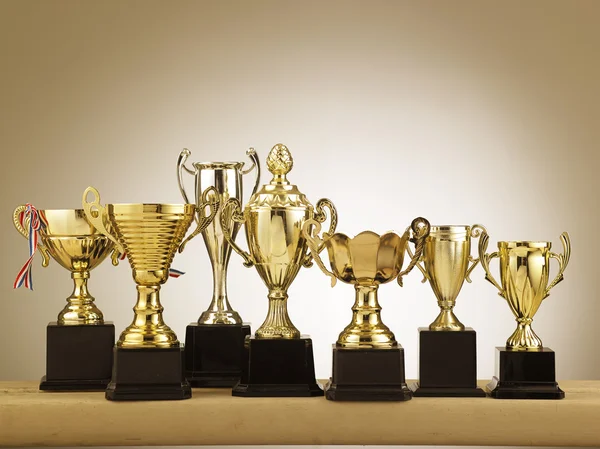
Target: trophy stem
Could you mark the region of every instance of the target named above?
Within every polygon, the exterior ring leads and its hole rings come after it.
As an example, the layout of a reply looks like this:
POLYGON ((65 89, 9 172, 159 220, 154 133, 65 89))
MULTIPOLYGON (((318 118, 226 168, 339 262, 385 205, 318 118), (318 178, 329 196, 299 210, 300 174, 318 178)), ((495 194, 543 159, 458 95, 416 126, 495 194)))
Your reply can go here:
POLYGON ((454 314, 453 309, 455 301, 444 300, 438 301, 438 305, 441 309, 439 314, 433 322, 429 325, 429 330, 434 331, 461 331, 465 330, 465 327, 454 314))
POLYGON ((207 310, 203 312, 198 320, 198 324, 241 324, 242 320, 238 312, 232 310, 231 306, 228 300, 227 291, 227 265, 229 258, 227 254, 226 263, 216 262, 211 257, 211 261, 213 276, 213 295, 212 300, 207 310))
POLYGON ((160 285, 145 286, 143 285, 137 285, 138 297, 136 305, 133 309, 135 315, 132 324, 123 331, 117 343, 117 347, 175 347, 179 346, 179 342, 175 333, 164 322, 162 313, 164 309, 160 303, 160 285))
POLYGON ((256 338, 287 339, 296 339, 300 338, 300 331, 294 325, 289 317, 287 307, 287 300, 288 298, 287 291, 275 290, 270 290, 268 295, 269 301, 269 308, 267 316, 263 324, 259 327, 255 333, 256 338))
POLYGON ((72 293, 67 299, 67 304, 59 314, 56 322, 60 325, 103 324, 104 322, 102 313, 97 307, 94 302, 94 297, 88 292, 87 283, 90 276, 90 271, 84 271, 80 272, 70 272, 74 283, 74 288, 72 293))
POLYGON ((517 318, 518 325, 517 328, 509 338, 506 344, 507 349, 519 351, 534 351, 541 350, 543 346, 541 340, 531 328, 532 318, 517 318))
POLYGON ((357 284, 355 287, 355 302, 352 308, 353 314, 352 321, 342 332, 339 336, 337 343, 338 347, 354 348, 361 347, 388 348, 398 346, 394 335, 391 331, 381 320, 381 307, 378 302, 378 284, 361 285, 357 284))

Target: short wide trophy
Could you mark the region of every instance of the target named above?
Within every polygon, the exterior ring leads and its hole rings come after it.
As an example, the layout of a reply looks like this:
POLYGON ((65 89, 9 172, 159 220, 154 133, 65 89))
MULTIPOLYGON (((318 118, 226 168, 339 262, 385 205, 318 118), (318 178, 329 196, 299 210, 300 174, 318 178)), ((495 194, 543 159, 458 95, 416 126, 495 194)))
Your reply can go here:
POLYGON ((544 347, 541 340, 531 328, 533 317, 544 299, 548 297, 552 288, 563 280, 563 274, 569 262, 571 249, 569 236, 565 231, 561 236, 564 251, 562 255, 551 251, 551 242, 535 241, 498 241, 498 251, 486 255, 489 237, 487 233, 482 234, 479 246, 479 257, 486 274, 486 279, 499 290, 499 295, 506 300, 517 321, 517 328, 508 339, 505 347, 496 347, 496 375, 487 386, 491 396, 498 399, 563 399, 565 395, 556 382, 555 369, 555 352, 548 347, 544 347), (499 258, 501 285, 497 282, 490 272, 489 262, 495 257, 499 258), (549 267, 551 258, 557 259, 559 266, 558 272, 553 281, 549 283, 549 267))
POLYGON ((352 238, 340 233, 324 233, 322 238, 318 236, 321 229, 320 223, 314 220, 305 221, 303 232, 317 264, 326 275, 330 276, 333 288, 337 280, 354 285, 355 293, 352 321, 341 333, 333 349, 333 363, 332 376, 325 388, 326 399, 341 401, 405 401, 411 399, 412 395, 405 381, 404 349, 397 342, 393 333, 381 320, 378 293, 379 286, 397 278, 402 285, 402 277, 410 272, 420 257, 424 240, 429 232, 429 223, 424 218, 416 218, 401 237, 392 231, 381 236, 368 230, 352 238), (415 254, 405 270, 401 272, 409 240, 416 244, 415 254), (331 270, 327 269, 318 254, 327 247, 331 270))
MULTIPOLYGON (((207 310, 202 313, 197 321, 186 326, 185 353, 185 374, 192 387, 232 387, 240 379, 243 348, 245 337, 251 335, 250 325, 243 322, 238 312, 231 307, 227 293, 227 270, 232 248, 224 236, 221 224, 221 209, 215 218, 201 233, 208 251, 213 273, 213 291, 212 300, 207 310)), ((251 148, 247 153, 252 163, 249 169, 244 168, 244 162, 213 162, 193 163, 193 170, 186 167, 185 163, 191 152, 184 148, 178 159, 178 180, 180 191, 186 203, 190 203, 183 184, 183 170, 195 176, 195 202, 199 207, 205 200, 202 196, 210 186, 218 193, 220 204, 225 204, 231 197, 243 202, 243 189, 242 176, 255 169, 256 177, 252 194, 257 190, 260 178, 260 166, 255 151, 251 148)), ((239 230, 241 224, 231 221, 229 225, 234 240, 239 230)))
POLYGON ((485 230, 481 225, 467 226, 452 225, 448 226, 432 226, 429 236, 426 240, 422 256, 424 267, 417 265, 424 276, 423 282, 429 282, 436 297, 440 311, 437 317, 428 327, 419 328, 419 381, 410 386, 416 397, 485 397, 485 392, 477 386, 476 332, 471 328, 467 328, 458 320, 453 310, 458 295, 465 280, 470 283, 470 274, 480 260, 471 257, 471 239, 479 237, 485 230))
POLYGON ((313 257, 307 253, 307 244, 301 230, 307 220, 314 219, 321 224, 326 218, 325 207, 331 211, 331 234, 334 230, 337 219, 334 207, 328 199, 320 199, 315 209, 297 187, 288 181, 287 174, 292 168, 293 162, 290 152, 284 145, 278 144, 271 149, 266 162, 273 177, 270 183, 265 185, 253 195, 243 211, 238 200, 232 197, 224 207, 221 217, 222 225, 226 238, 235 251, 243 257, 245 267, 255 266, 260 276, 268 288, 269 310, 264 322, 256 331, 254 337, 248 337, 245 342, 241 379, 233 388, 233 396, 305 396, 322 396, 323 392, 316 383, 312 341, 307 335, 301 335, 290 319, 287 308, 288 289, 302 266, 310 266, 313 257), (231 225, 233 221, 245 224, 246 237, 250 253, 243 251, 233 240, 231 225))
MULTIPOLYGON (((137 302, 134 308, 134 321, 121 334, 114 349, 114 361, 111 381, 106 391, 106 398, 110 400, 165 400, 186 399, 191 397, 191 388, 184 375, 183 362, 183 348, 173 330, 164 323, 159 293, 161 287, 169 278, 170 266, 177 250, 183 250, 182 241, 196 214, 197 206, 192 204, 115 204, 101 205, 98 191, 91 186, 83 194, 83 206, 88 220, 101 232, 114 242, 117 249, 126 254, 132 268, 137 290, 137 302), (90 193, 94 197, 88 202, 90 193)), ((218 206, 218 202, 210 204, 211 214, 198 220, 198 228, 189 238, 200 232, 215 216, 218 206)), ((202 210, 208 205, 202 204, 202 210)))
POLYGON ((103 262, 112 251, 113 264, 118 265, 118 253, 114 249, 113 242, 98 232, 86 219, 83 210, 37 210, 31 206, 22 205, 15 209, 13 217, 15 227, 24 237, 29 239, 32 232, 39 232, 40 241, 36 244, 41 253, 43 267, 48 266, 51 257, 70 272, 74 283, 74 288, 56 322, 50 322, 47 327, 46 362, 46 373, 39 386, 40 390, 66 391, 89 390, 104 390, 109 382, 112 368, 112 348, 114 344, 115 332, 113 323, 104 321, 102 312, 97 307, 87 287, 90 271, 103 262), (40 222, 39 231, 32 230, 31 220, 40 222))

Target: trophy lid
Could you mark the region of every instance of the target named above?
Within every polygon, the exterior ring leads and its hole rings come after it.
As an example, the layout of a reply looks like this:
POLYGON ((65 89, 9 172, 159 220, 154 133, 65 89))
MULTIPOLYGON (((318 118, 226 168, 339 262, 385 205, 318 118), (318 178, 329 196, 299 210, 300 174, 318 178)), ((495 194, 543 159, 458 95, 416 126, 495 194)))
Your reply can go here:
POLYGON ((282 144, 276 144, 269 153, 266 161, 267 167, 273 176, 269 184, 263 185, 250 199, 246 207, 249 209, 258 208, 288 208, 292 207, 309 208, 313 207, 304 194, 299 191, 296 185, 291 184, 287 179, 287 175, 291 170, 293 166, 293 158, 288 148, 282 144))

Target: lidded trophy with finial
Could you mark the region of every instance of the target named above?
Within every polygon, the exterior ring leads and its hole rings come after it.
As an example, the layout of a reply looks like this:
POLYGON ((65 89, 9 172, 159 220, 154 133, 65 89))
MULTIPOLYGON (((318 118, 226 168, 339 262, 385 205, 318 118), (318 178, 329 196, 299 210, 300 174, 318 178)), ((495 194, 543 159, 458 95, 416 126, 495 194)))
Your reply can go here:
POLYGON ((302 266, 308 267, 312 266, 312 254, 308 252, 308 246, 302 231, 305 222, 312 219, 319 223, 325 222, 327 218, 325 209, 329 209, 330 221, 329 233, 334 233, 337 222, 337 212, 329 199, 320 199, 314 207, 296 185, 291 184, 287 177, 293 166, 293 157, 285 145, 277 144, 271 150, 266 161, 268 169, 272 175, 272 180, 254 193, 243 210, 239 201, 233 197, 224 205, 221 216, 221 223, 226 240, 243 259, 246 267, 255 266, 260 276, 268 288, 269 307, 266 319, 256 331, 254 336, 246 341, 245 348, 248 366, 242 368, 242 380, 234 387, 233 394, 240 396, 315 396, 323 394, 314 380, 314 365, 311 339, 303 336, 290 319, 287 307, 288 289, 302 266), (249 252, 242 250, 231 238, 231 222, 244 223, 249 252), (256 364, 260 358, 261 365, 256 364))

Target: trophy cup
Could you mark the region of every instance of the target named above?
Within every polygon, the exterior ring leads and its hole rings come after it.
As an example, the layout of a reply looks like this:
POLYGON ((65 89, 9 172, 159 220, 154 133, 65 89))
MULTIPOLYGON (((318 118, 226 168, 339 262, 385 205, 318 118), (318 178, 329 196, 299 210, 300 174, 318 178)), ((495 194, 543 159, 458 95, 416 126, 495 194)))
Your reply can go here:
POLYGON ((543 346, 540 339, 531 328, 533 317, 544 299, 548 297, 552 288, 563 280, 563 273, 569 262, 571 247, 569 235, 565 231, 561 236, 563 254, 551 253, 551 242, 515 241, 498 241, 498 251, 486 255, 489 237, 484 231, 479 242, 479 257, 486 274, 486 279, 499 290, 499 295, 506 300, 517 321, 517 328, 508 339, 505 347, 496 347, 496 375, 487 387, 492 397, 500 399, 563 399, 565 395, 556 382, 555 373, 555 353, 549 348, 543 346), (490 271, 489 263, 495 256, 499 258, 501 285, 496 281, 490 271), (557 259, 559 266, 558 275, 549 283, 549 267, 551 258, 557 259))
POLYGON ((429 236, 426 240, 421 259, 425 266, 417 265, 424 276, 423 282, 429 281, 436 297, 440 312, 436 319, 426 328, 419 328, 419 382, 410 386, 415 396, 441 397, 485 397, 485 392, 477 386, 476 333, 472 328, 467 328, 458 320, 453 311, 456 300, 465 280, 470 283, 470 274, 479 261, 471 256, 471 238, 478 238, 485 229, 482 225, 466 226, 432 226, 429 236))
POLYGON ((70 272, 74 283, 74 288, 56 322, 50 322, 47 327, 46 372, 40 383, 40 390, 68 391, 87 390, 104 390, 109 382, 112 368, 112 347, 114 343, 115 332, 113 323, 104 321, 102 312, 95 305, 93 296, 89 293, 87 285, 91 270, 97 266, 112 252, 113 265, 118 265, 118 254, 114 249, 114 243, 98 232, 86 219, 83 210, 36 210, 31 206, 22 205, 15 209, 13 219, 16 229, 27 239, 34 238, 34 243, 30 240, 31 261, 36 248, 40 250, 42 257, 42 266, 47 267, 51 257, 70 272), (42 221, 38 231, 32 230, 31 220, 42 221), (40 242, 31 234, 39 232, 40 242))
MULTIPOLYGON (((163 308, 160 302, 160 288, 168 279, 170 266, 177 249, 182 250, 184 245, 183 239, 199 207, 192 204, 115 204, 101 205, 98 191, 89 186, 83 194, 83 206, 88 220, 102 233, 112 240, 119 251, 126 254, 132 268, 138 294, 134 312, 134 321, 121 334, 114 349, 114 361, 111 381, 106 391, 106 398, 110 400, 147 400, 186 399, 191 397, 191 387, 184 377, 183 364, 183 349, 175 333, 163 320, 163 308), (91 202, 86 199, 90 193, 94 196, 91 202), (107 221, 111 227, 106 226, 107 221)), ((192 238, 204 229, 214 217, 218 208, 218 201, 201 204, 202 213, 209 206, 211 215, 199 217, 197 229, 187 239, 192 238)))
POLYGON ((394 335, 381 319, 381 308, 378 302, 378 287, 396 278, 401 285, 403 276, 409 273, 418 261, 430 227, 428 221, 422 218, 416 218, 402 236, 390 231, 382 236, 370 231, 364 231, 352 239, 341 233, 324 233, 322 239, 318 235, 322 227, 318 221, 308 220, 304 223, 303 234, 318 266, 331 280, 332 288, 338 279, 354 286, 356 292, 351 323, 341 332, 333 350, 333 363, 332 376, 325 388, 326 399, 333 400, 373 401, 410 401, 412 394, 405 382, 404 349, 397 342, 394 335), (409 240, 416 244, 415 254, 405 270, 401 272, 405 253, 409 240), (327 248, 331 271, 326 268, 319 255, 323 248, 327 248), (412 239, 409 233, 412 228, 412 239))
MULTIPOLYGON (((224 236, 221 224, 221 211, 219 210, 213 221, 206 227, 202 233, 213 271, 213 293, 212 300, 207 310, 202 313, 196 323, 192 323, 186 327, 185 352, 185 375, 192 387, 231 387, 239 381, 244 340, 251 332, 249 323, 244 324, 239 314, 231 307, 227 294, 227 270, 232 248, 224 236)), ((244 169, 244 162, 216 162, 194 163, 193 170, 186 167, 185 163, 191 152, 185 148, 179 156, 177 173, 180 191, 186 203, 190 202, 183 183, 183 170, 195 176, 195 193, 196 203, 199 207, 202 202, 202 193, 209 187, 213 187, 218 194, 220 204, 224 204, 231 198, 236 198, 239 202, 243 201, 242 177, 256 168, 256 177, 252 194, 254 194, 259 184, 260 172, 258 157, 252 148, 246 152, 252 162, 251 168, 244 169)), ((233 240, 235 238, 241 225, 233 221, 229 223, 233 240)))
POLYGON ((306 241, 302 233, 302 227, 307 220, 314 219, 321 224, 326 219, 325 208, 330 209, 331 219, 330 234, 335 230, 337 219, 335 209, 328 199, 320 199, 315 209, 295 185, 290 184, 286 176, 293 166, 292 156, 285 145, 277 144, 271 150, 267 159, 267 166, 273 177, 270 183, 265 185, 253 195, 243 211, 237 198, 231 198, 224 206, 221 217, 221 224, 226 240, 243 259, 246 267, 255 266, 260 276, 268 288, 269 309, 265 322, 256 330, 255 336, 245 339, 241 379, 233 388, 233 396, 322 396, 323 392, 315 380, 312 340, 299 332, 290 319, 287 309, 288 289, 302 266, 311 266, 313 256, 308 254, 306 241), (250 253, 246 253, 234 242, 231 222, 244 223, 247 242, 250 253))

